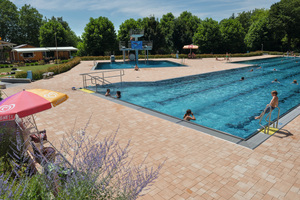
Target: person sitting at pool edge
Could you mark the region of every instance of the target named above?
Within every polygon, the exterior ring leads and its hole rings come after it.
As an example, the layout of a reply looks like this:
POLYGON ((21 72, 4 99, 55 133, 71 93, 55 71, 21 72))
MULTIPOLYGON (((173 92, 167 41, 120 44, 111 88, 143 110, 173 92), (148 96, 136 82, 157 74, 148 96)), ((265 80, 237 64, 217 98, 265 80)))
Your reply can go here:
POLYGON ((241 77, 240 81, 244 81, 245 80, 244 77, 241 77))
POLYGON ((111 96, 110 91, 110 89, 107 89, 105 96, 111 96))
POLYGON ((121 93, 122 92, 118 91, 116 93, 116 98, 121 98, 121 93))
POLYGON ((188 121, 192 120, 196 120, 196 119, 193 114, 191 110, 189 109, 188 109, 185 114, 183 118, 183 119, 188 121))
POLYGON ((139 66, 138 68, 137 63, 134 68, 135 71, 138 71, 139 70, 139 66))
POLYGON ((272 83, 280 83, 276 78, 273 82, 272 80, 272 83))
MULTIPOLYGON (((272 112, 277 106, 278 108, 278 98, 277 94, 278 96, 277 90, 276 92, 275 90, 271 92, 271 94, 273 97, 269 104, 267 104, 265 109, 265 113, 269 113, 271 109, 272 112)), ((255 119, 260 119, 264 113, 264 110, 260 115, 255 117, 255 119)))
POLYGON ((294 80, 293 81, 291 84, 295 84, 298 85, 298 83, 296 79, 294 80))

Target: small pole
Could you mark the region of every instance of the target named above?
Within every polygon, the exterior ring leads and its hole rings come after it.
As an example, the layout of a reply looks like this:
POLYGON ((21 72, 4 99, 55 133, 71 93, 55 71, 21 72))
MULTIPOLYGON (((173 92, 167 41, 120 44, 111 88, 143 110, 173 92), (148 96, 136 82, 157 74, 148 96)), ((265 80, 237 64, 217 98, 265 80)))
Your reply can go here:
POLYGON ((36 124, 35 120, 33 115, 31 115, 35 126, 35 128, 37 131, 38 134, 39 132, 39 131, 36 124))
POLYGON ((55 38, 56 48, 56 52, 57 56, 56 54, 57 60, 57 65, 58 63, 58 56, 57 43, 57 39, 56 35, 57 33, 55 31, 55 38))

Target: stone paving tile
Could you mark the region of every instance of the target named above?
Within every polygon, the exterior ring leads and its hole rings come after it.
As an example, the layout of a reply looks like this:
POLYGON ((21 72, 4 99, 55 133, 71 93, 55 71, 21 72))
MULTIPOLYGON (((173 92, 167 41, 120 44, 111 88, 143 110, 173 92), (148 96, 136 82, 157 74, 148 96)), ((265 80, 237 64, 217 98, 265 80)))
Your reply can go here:
MULTIPOLYGON (((147 156, 145 164, 154 167, 166 160, 159 177, 140 199, 150 200, 179 199, 291 199, 300 199, 300 115, 290 122, 281 133, 277 133, 255 149, 251 150, 243 147, 153 116, 141 112, 84 92, 71 90, 72 87, 82 87, 82 79, 79 74, 89 72, 93 65, 93 61, 84 61, 79 65, 65 73, 57 75, 50 79, 37 81, 30 84, 6 89, 6 94, 11 95, 24 89, 39 88, 49 89, 69 94, 69 100, 52 109, 36 114, 39 128, 47 130, 49 140, 58 145, 60 141, 68 138, 67 133, 74 129, 83 128, 88 123, 86 131, 91 137, 96 137, 95 142, 118 130, 117 138, 121 146, 125 146, 131 139, 131 156, 133 156, 133 163, 139 163, 147 156), (289 137, 284 133, 292 133, 289 137)), ((141 69, 138 73, 130 69, 126 70, 122 81, 154 81, 209 72, 241 67, 245 65, 227 63, 209 59, 184 60, 189 67, 141 69)), ((250 58, 233 58, 234 61, 241 60, 246 60, 250 58)), ((110 82, 119 82, 117 77, 110 82)), ((181 62, 175 59, 168 59, 175 62, 181 62)), ((250 59, 256 59, 262 57, 254 57, 250 59)))

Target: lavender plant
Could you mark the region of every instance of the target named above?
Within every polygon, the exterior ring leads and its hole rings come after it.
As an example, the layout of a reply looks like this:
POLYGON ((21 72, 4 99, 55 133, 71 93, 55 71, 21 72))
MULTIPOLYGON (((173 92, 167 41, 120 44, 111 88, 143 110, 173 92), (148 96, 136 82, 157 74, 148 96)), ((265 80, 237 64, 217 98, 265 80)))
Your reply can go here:
POLYGON ((100 142, 95 142, 99 136, 97 133, 94 137, 90 137, 86 132, 87 125, 82 131, 72 131, 67 139, 62 141, 62 152, 66 152, 67 156, 72 157, 72 165, 77 173, 73 176, 68 177, 68 183, 64 188, 64 192, 70 199, 77 198, 79 194, 81 199, 136 199, 144 189, 156 179, 163 164, 162 162, 156 169, 145 166, 143 161, 139 166, 133 166, 128 157, 130 141, 122 148, 116 140, 117 133, 119 128, 112 134, 105 138, 100 142))
POLYGON ((62 142, 59 150, 65 155, 57 154, 55 162, 51 162, 47 159, 40 161, 44 169, 44 174, 33 175, 30 160, 24 160, 27 149, 25 145, 23 145, 20 156, 17 152, 11 155, 11 162, 14 167, 10 174, 4 173, 0 175, 0 199, 101 199, 137 199, 143 190, 150 186, 158 176, 164 162, 156 168, 145 166, 145 159, 139 166, 134 166, 128 157, 130 141, 122 148, 116 139, 119 127, 116 131, 99 142, 95 142, 99 139, 99 133, 92 137, 86 132, 89 122, 86 127, 79 131, 72 130, 62 142), (19 174, 13 178, 12 174, 21 171, 26 172, 19 174), (16 161, 21 159, 23 162, 16 161))

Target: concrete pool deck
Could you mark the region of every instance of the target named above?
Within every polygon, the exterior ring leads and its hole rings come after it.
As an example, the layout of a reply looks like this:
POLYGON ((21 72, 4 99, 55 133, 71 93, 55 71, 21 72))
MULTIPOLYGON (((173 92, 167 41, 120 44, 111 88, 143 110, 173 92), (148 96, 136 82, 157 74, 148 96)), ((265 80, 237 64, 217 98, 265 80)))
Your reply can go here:
MULTIPOLYGON (((71 90, 72 87, 82 87, 82 79, 79 74, 88 73, 93 66, 93 61, 82 61, 79 65, 67 72, 44 80, 5 89, 5 93, 11 95, 24 89, 40 88, 54 90, 68 94, 70 99, 57 107, 37 114, 37 124, 40 129, 46 129, 49 140, 54 141, 57 145, 60 139, 66 139, 65 132, 69 132, 73 127, 79 128, 84 127, 91 116, 87 133, 94 136, 101 129, 99 139, 117 130, 119 125, 117 138, 123 145, 131 138, 131 150, 130 155, 134 157, 134 162, 139 163, 148 154, 146 162, 147 166, 155 166, 167 159, 158 178, 141 199, 247 199, 300 199, 300 116, 296 117, 279 132, 275 134, 259 146, 253 150, 232 143, 168 121, 84 92, 71 90)), ((153 81, 241 67, 247 65, 227 63, 223 61, 217 61, 213 58, 204 58, 206 59, 184 60, 189 67, 163 68, 149 68, 138 71, 131 69, 126 69, 123 81, 153 81)), ((271 56, 260 56, 247 58, 232 58, 232 61, 267 58, 271 56)), ((166 59, 171 61, 180 62, 182 60, 166 59)), ((111 82, 116 82, 120 80, 116 78, 111 82)))

